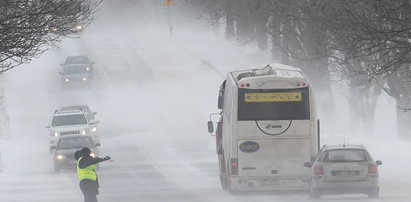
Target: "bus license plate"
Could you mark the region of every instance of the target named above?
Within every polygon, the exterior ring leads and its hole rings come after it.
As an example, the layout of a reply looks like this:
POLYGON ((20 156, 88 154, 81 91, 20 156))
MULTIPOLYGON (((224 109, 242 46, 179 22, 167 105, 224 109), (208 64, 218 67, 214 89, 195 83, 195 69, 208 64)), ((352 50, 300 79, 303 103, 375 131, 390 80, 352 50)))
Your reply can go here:
POLYGON ((278 179, 265 179, 261 181, 261 185, 264 186, 269 186, 278 185, 280 184, 278 179))

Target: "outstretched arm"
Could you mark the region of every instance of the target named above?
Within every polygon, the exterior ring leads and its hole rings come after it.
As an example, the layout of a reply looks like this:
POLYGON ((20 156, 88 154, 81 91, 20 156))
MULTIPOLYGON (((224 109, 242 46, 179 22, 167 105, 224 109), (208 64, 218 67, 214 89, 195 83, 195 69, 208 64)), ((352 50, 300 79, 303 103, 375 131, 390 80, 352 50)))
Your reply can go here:
POLYGON ((110 157, 107 156, 103 158, 95 157, 97 158, 86 157, 80 160, 79 165, 80 168, 85 168, 91 165, 93 165, 99 163, 103 161, 110 160, 110 157))

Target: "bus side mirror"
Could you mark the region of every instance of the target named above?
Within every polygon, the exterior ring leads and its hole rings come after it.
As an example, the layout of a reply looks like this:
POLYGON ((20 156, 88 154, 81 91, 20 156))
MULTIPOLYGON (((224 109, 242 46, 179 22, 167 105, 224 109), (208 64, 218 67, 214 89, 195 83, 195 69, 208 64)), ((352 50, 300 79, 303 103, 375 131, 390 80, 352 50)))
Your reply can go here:
POLYGON ((214 131, 213 122, 212 121, 208 121, 208 131, 209 133, 213 133, 214 131))

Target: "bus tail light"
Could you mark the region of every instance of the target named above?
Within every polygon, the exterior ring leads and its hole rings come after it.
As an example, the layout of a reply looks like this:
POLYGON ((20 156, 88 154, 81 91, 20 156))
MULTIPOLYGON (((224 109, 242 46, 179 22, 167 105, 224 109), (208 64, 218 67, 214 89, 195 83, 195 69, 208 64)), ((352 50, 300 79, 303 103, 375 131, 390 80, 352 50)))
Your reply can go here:
POLYGON ((231 161, 231 172, 232 170, 231 174, 233 175, 237 175, 239 174, 238 159, 236 158, 232 158, 231 161))

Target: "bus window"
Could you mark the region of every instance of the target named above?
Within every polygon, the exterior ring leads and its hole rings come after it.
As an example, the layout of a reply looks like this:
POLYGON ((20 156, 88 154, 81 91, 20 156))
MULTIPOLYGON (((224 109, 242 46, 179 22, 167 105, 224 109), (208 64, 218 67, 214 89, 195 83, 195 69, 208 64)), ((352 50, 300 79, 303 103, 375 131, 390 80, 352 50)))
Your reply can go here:
POLYGON ((308 87, 305 88, 295 89, 275 89, 277 90, 269 89, 248 89, 238 88, 238 120, 276 120, 310 120, 309 95, 308 87))
POLYGON ((220 87, 219 91, 218 104, 218 109, 223 109, 224 100, 224 96, 225 86, 226 80, 224 80, 220 87))

